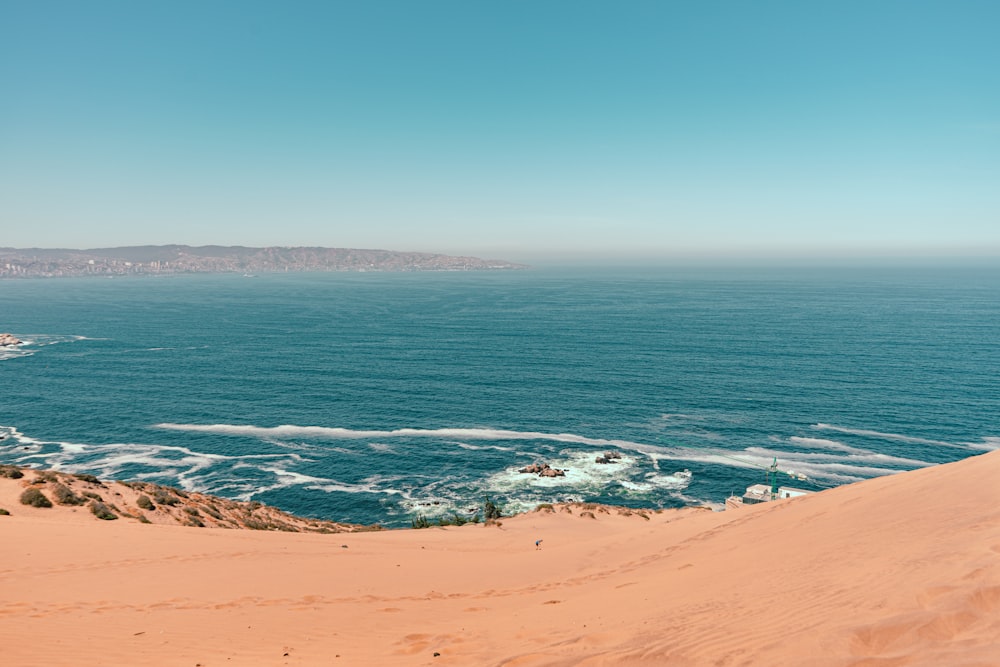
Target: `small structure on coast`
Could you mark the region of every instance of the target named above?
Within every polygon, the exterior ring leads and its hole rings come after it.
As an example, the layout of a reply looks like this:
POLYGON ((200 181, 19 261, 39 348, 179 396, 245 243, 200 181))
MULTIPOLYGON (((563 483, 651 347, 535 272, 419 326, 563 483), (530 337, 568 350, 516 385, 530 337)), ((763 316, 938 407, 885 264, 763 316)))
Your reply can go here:
POLYGON ((767 483, 748 486, 745 492, 742 496, 731 495, 726 501, 725 505, 726 509, 733 509, 745 506, 802 496, 812 493, 811 491, 778 485, 778 473, 784 474, 796 479, 805 480, 805 475, 797 474, 791 471, 778 470, 776 457, 767 469, 767 483))
POLYGON ((726 501, 726 509, 733 509, 745 506, 806 495, 813 492, 791 487, 779 487, 773 490, 766 484, 756 484, 748 486, 743 496, 730 496, 726 501))

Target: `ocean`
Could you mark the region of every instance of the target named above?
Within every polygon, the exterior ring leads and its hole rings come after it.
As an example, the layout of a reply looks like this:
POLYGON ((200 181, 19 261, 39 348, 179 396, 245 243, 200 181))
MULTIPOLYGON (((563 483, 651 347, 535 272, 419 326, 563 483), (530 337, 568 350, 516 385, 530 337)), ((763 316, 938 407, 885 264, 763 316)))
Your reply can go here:
POLYGON ((722 504, 728 495, 765 479, 765 468, 777 459, 780 483, 813 490, 959 459, 1000 447, 1000 267, 873 268, 556 268, 487 272, 218 275, 0 281, 0 329, 28 342, 22 348, 0 350, 0 462, 160 483, 241 500, 257 500, 297 514, 333 520, 407 527, 415 517, 471 516, 488 497, 507 513, 529 510, 541 503, 580 500, 648 508, 722 504), (538 461, 566 471, 563 477, 541 478, 517 470, 538 461), (610 450, 622 456, 605 465, 595 460, 610 450))

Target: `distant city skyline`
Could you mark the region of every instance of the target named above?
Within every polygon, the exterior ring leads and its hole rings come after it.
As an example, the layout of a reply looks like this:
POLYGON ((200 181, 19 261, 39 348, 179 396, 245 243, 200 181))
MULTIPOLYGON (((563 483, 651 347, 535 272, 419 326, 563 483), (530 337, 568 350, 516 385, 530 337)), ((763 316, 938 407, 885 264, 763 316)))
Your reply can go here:
POLYGON ((704 2, 335 2, 95 2, 5 3, 0 9, 0 247, 90 248, 154 244, 339 247, 456 254, 530 262, 545 258, 1000 257, 1000 4, 993 2, 704 2))

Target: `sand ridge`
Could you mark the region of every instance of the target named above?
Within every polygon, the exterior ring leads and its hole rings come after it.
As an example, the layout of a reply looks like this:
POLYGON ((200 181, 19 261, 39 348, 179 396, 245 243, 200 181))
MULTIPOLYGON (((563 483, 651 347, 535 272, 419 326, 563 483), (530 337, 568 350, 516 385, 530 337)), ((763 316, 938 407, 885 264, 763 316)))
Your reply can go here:
POLYGON ((39 520, 42 511, 4 505, 12 480, 0 480, 0 504, 14 514, 0 518, 3 555, 0 573, 0 633, 20 638, 4 650, 10 665, 70 665, 549 665, 1000 665, 1000 451, 954 463, 861 482, 801 498, 725 512, 694 509, 641 513, 569 505, 502 519, 499 525, 327 534, 286 533, 100 521, 80 511, 39 520))

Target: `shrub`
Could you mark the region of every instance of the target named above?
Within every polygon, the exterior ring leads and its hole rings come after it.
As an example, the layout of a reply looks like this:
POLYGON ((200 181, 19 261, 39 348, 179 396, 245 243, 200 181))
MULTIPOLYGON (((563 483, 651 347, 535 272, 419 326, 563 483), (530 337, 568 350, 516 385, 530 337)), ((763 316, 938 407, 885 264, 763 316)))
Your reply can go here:
POLYGON ((10 514, 10 512, 8 510, 1 508, 0 509, 0 515, 5 516, 11 515, 10 514))
POLYGON ((428 528, 430 524, 426 517, 422 515, 418 515, 411 520, 411 528, 416 529, 428 528))
POLYGON ((52 493, 55 500, 58 504, 65 505, 80 505, 85 504, 86 500, 77 495, 68 487, 60 483, 55 483, 52 489, 52 493))
POLYGON ((484 515, 486 520, 495 520, 502 517, 502 513, 500 508, 490 500, 488 495, 485 500, 484 509, 484 515))
POLYGON ((48 508, 52 507, 52 502, 38 489, 33 487, 25 490, 20 497, 20 502, 25 505, 42 508, 48 508))
POLYGON ((157 489, 153 495, 153 500, 156 504, 161 505, 174 506, 180 503, 180 500, 175 496, 161 489, 157 489))
POLYGON ((118 517, 109 507, 102 502, 98 501, 91 501, 90 506, 91 511, 98 519, 107 520, 116 520, 118 517))
POLYGON ((8 465, 2 465, 0 468, 0 477, 4 477, 12 479, 19 479, 23 477, 21 470, 14 466, 8 465))
MULTIPOLYGON (((376 524, 366 525, 357 526, 354 532, 376 532, 381 531, 386 529, 380 524, 376 524)), ((339 531, 333 531, 336 532, 341 532, 339 531)))
POLYGON ((35 471, 37 476, 33 481, 33 483, 39 483, 54 482, 59 480, 56 474, 50 471, 35 471))
POLYGON ((194 507, 185 507, 183 511, 193 517, 199 517, 200 513, 198 509, 194 507))
POLYGON ((536 506, 536 511, 543 512, 554 512, 554 506, 550 503, 543 503, 536 506))
POLYGON ((146 516, 140 513, 137 518, 140 523, 146 524, 150 524, 151 522, 146 516))
POLYGON ((82 495, 86 498, 99 501, 103 501, 103 497, 98 494, 93 492, 85 491, 82 495))
POLYGON ((151 500, 147 495, 141 495, 136 499, 136 504, 139 508, 150 511, 155 510, 155 506, 151 500))
POLYGON ((206 514, 215 519, 221 521, 223 518, 222 514, 216 509, 212 506, 208 505, 201 508, 206 514))
POLYGON ((76 474, 73 476, 82 481, 94 484, 100 485, 101 481, 96 476, 89 474, 76 474))

